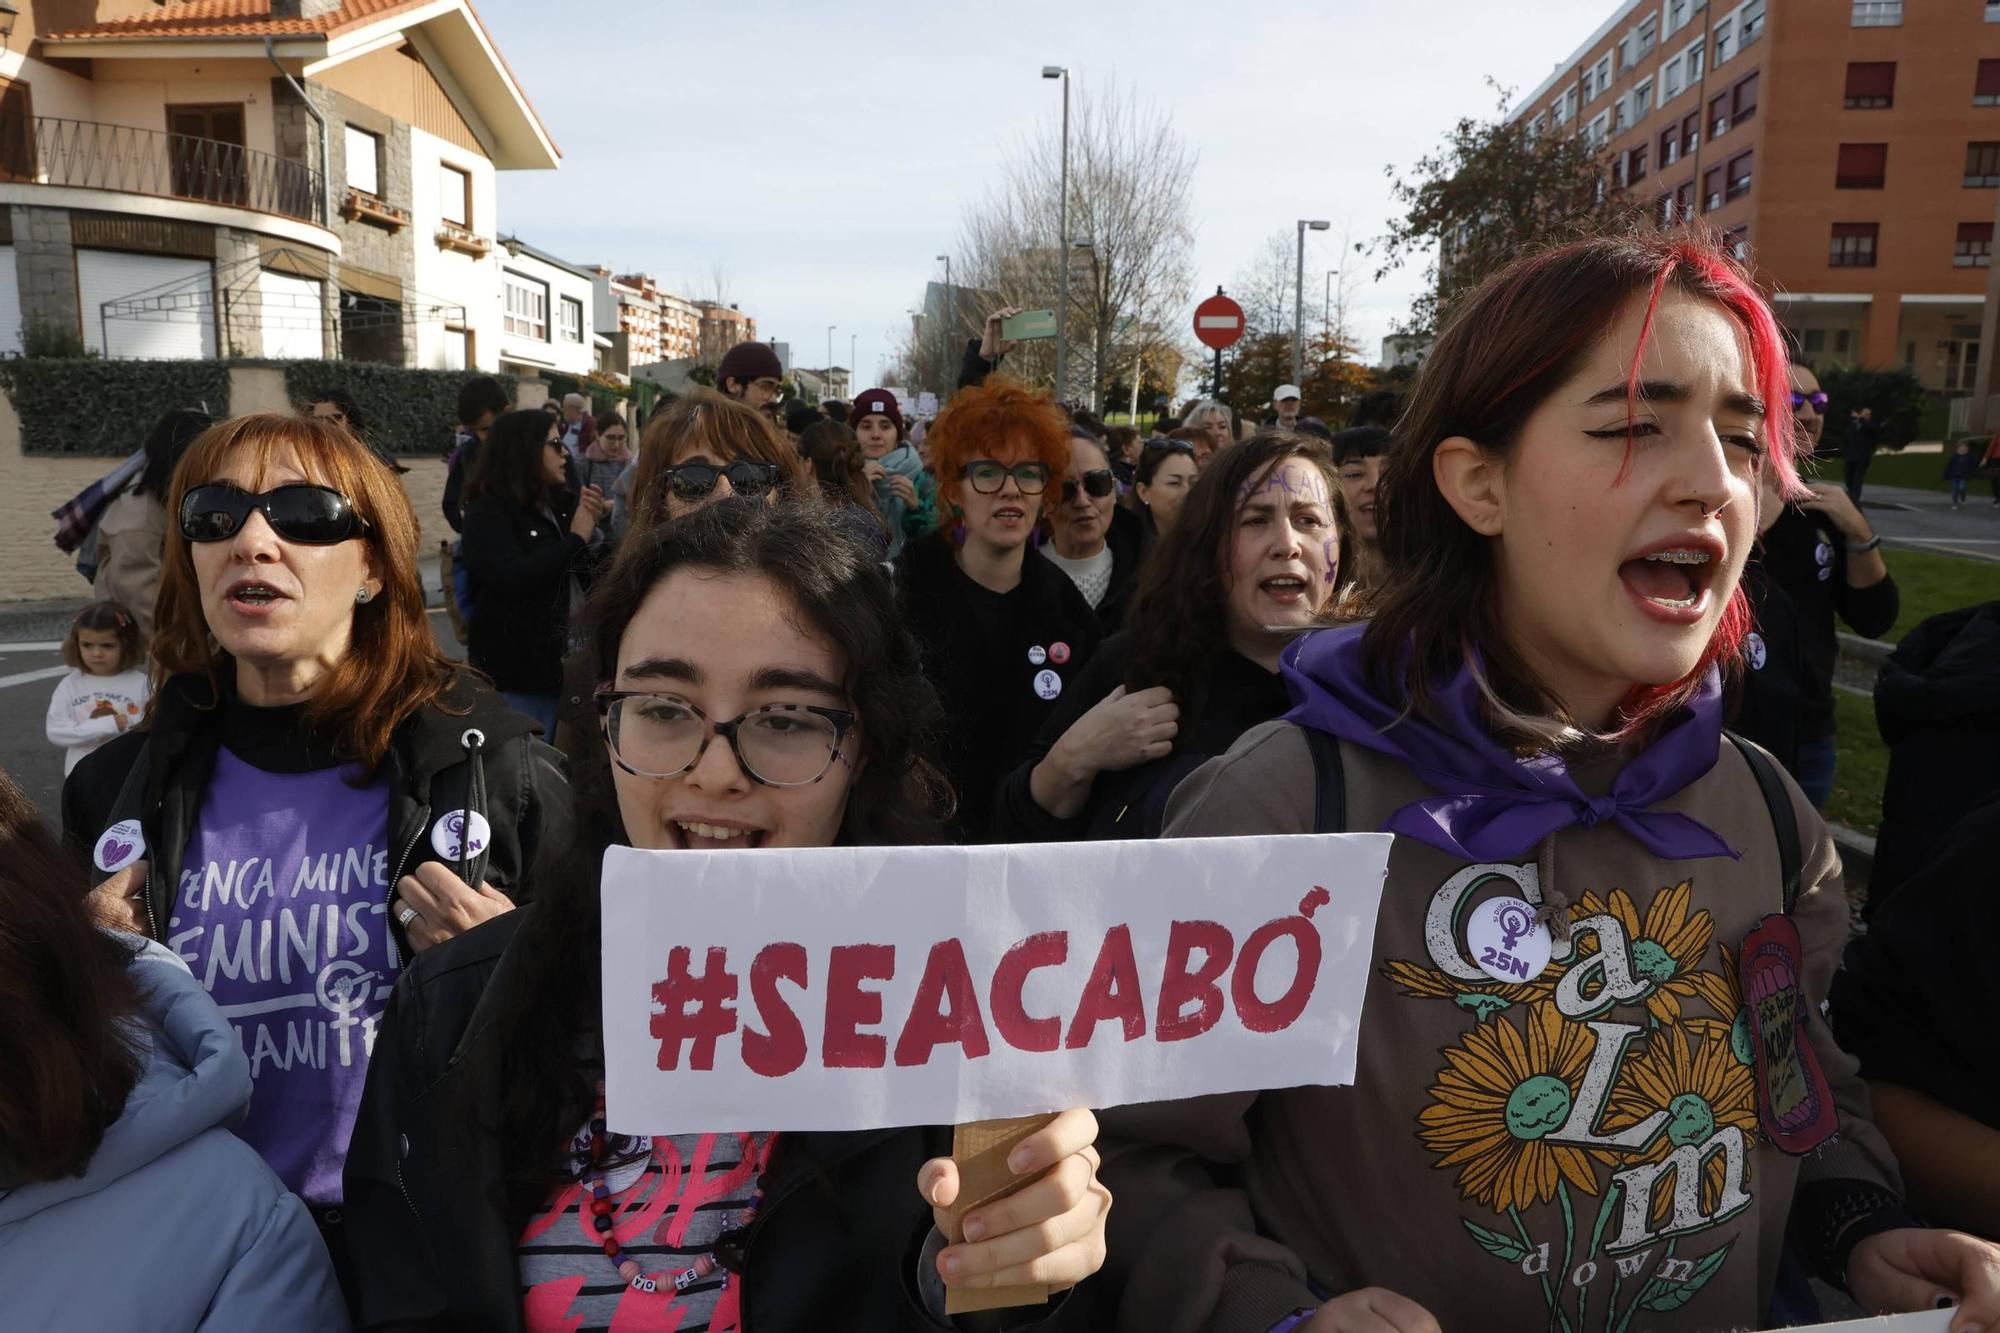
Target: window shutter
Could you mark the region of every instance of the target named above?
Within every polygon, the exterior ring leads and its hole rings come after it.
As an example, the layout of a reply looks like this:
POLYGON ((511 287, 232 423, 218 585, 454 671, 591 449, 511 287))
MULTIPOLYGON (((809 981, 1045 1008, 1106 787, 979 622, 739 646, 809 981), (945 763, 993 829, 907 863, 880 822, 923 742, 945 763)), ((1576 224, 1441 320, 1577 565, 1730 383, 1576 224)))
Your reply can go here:
POLYGON ((1888 147, 1887 143, 1844 143, 1839 146, 1835 187, 1843 189, 1876 189, 1884 186, 1888 147))
MULTIPOLYGON (((1845 99, 1851 103, 1888 106, 1893 103, 1896 74, 1896 62, 1850 62, 1846 68, 1845 99)), ((1981 62, 1982 78, 1986 64, 1999 62, 1981 62)))

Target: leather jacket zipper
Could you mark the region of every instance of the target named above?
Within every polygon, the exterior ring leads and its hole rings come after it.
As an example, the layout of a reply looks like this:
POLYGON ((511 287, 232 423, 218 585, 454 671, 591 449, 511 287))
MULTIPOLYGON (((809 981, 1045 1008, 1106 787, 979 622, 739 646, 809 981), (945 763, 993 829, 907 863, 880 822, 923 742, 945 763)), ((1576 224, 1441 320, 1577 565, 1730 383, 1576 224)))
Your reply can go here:
MULTIPOLYGON (((421 810, 415 826, 416 830, 394 868, 394 872, 390 875, 385 902, 385 913, 392 913, 397 884, 406 872, 407 863, 419 841, 428 822, 430 806, 426 804, 421 810)), ((399 973, 404 965, 401 950, 392 927, 388 937, 394 966, 399 973)))

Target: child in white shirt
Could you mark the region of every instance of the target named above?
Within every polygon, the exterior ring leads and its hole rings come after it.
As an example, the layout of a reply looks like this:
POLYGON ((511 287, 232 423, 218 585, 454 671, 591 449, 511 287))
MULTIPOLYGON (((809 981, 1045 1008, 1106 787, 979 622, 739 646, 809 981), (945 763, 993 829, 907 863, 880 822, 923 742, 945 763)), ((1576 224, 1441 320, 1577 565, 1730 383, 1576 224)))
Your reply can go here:
POLYGON ((87 606, 73 621, 62 649, 63 660, 71 669, 57 685, 46 716, 46 735, 51 744, 66 747, 65 777, 86 754, 142 720, 149 695, 144 649, 135 617, 117 602, 101 601, 87 606))

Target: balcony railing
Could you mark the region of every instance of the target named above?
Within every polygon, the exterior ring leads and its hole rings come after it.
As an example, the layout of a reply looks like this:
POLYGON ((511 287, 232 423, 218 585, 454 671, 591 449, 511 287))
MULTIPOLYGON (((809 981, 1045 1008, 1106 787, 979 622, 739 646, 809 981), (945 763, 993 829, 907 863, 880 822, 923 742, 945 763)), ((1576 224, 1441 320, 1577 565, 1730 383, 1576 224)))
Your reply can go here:
POLYGON ((217 204, 294 218, 324 226, 326 222, 320 174, 305 165, 228 143, 153 130, 51 117, 34 118, 32 144, 18 134, 0 137, 0 180, 27 181, 50 185, 98 189, 217 204))

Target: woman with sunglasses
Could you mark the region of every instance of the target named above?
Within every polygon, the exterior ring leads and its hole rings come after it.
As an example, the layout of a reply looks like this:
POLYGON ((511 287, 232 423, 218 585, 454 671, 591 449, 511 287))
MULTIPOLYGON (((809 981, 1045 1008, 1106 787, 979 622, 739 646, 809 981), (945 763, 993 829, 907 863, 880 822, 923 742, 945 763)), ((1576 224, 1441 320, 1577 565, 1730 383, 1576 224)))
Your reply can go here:
POLYGON ((1106 640, 997 793, 994 833, 1005 842, 1157 837, 1173 786, 1207 759, 1223 753, 1249 728, 1284 715, 1290 699, 1278 672, 1278 655, 1301 631, 1324 619, 1351 578, 1352 531, 1328 450, 1319 440, 1268 431, 1221 455, 1191 488, 1179 523, 1146 559, 1127 616, 1127 628, 1106 640))
POLYGON ((1133 504, 1144 526, 1149 548, 1172 531, 1188 493, 1198 473, 1195 444, 1178 429, 1170 437, 1147 440, 1141 451, 1132 493, 1133 504))
POLYGON ((568 452, 560 440, 560 420, 541 410, 509 412, 495 420, 465 490, 462 561, 470 575, 474 607, 467 652, 470 663, 491 678, 509 703, 540 723, 545 734, 553 735, 574 582, 587 574, 587 549, 610 504, 595 486, 574 494, 567 489, 568 452))
POLYGON ((1066 574, 1097 613, 1105 633, 1113 633, 1119 626, 1142 559, 1142 527, 1135 513, 1117 504, 1117 482, 1108 448, 1099 439, 1076 428, 1071 431, 1068 464, 1059 483, 1059 498, 1053 496, 1047 510, 1052 539, 1040 547, 1041 554, 1066 574))
POLYGON ((80 761, 63 789, 64 834, 101 878, 91 897, 106 922, 160 941, 182 958, 231 1020, 255 1084, 240 1134, 313 1209, 341 1266, 341 1163, 360 1096, 373 1033, 406 958, 512 907, 528 861, 568 808, 558 755, 533 739, 531 722, 440 650, 426 617, 415 518, 399 480, 342 427, 268 414, 223 422, 197 438, 176 474, 154 653, 158 684, 149 720, 80 761))
POLYGON ((695 390, 649 420, 641 442, 630 486, 632 515, 624 531, 641 532, 662 521, 677 518, 731 495, 770 500, 800 484, 804 475, 798 454, 766 413, 708 390, 695 390))
POLYGON ((956 832, 966 841, 987 841, 994 793, 1001 776, 1012 770, 1096 648, 1101 634, 1097 616, 1074 582, 1047 560, 1031 555, 1030 546, 1054 480, 1071 467, 1070 420, 1056 404, 1009 377, 996 375, 955 395, 928 432, 947 522, 939 537, 909 544, 897 568, 908 622, 923 648, 925 673, 943 700, 948 726, 944 764, 957 795, 956 832))
MULTIPOLYGON (((361 1327, 443 1326, 500 1330, 593 1327, 824 1330, 944 1329, 938 1280, 984 1285, 1035 1274, 1059 1290, 1085 1279, 1101 1262, 1106 1196, 1095 1183, 1094 1119, 1070 1110, 1034 1138, 1023 1174, 1054 1170, 1010 1201, 973 1214, 988 1238, 939 1250, 933 1208, 956 1197, 947 1126, 855 1133, 763 1132, 758 1126, 653 1140, 590 1136, 603 1111, 600 871, 611 846, 671 851, 935 843, 946 794, 928 755, 938 713, 881 567, 817 507, 776 509, 735 500, 633 537, 585 612, 601 720, 572 755, 578 817, 574 839, 548 850, 539 902, 420 961, 395 991, 348 1164, 349 1205, 358 1235, 361 1327)), ((1051 1305, 1006 1312, 998 1328, 1096 1328, 1088 1285, 1051 1305)))

